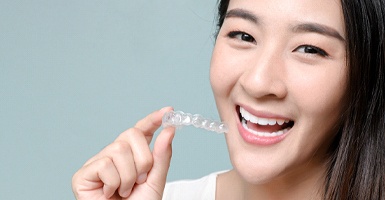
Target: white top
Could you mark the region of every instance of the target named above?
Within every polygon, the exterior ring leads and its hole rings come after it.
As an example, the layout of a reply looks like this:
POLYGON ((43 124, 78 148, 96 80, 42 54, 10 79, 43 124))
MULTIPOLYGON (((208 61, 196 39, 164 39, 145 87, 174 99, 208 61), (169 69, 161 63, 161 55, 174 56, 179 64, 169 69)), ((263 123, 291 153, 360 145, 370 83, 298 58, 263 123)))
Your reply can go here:
POLYGON ((167 183, 164 191, 162 200, 215 200, 216 186, 216 181, 217 175, 225 171, 217 172, 208 175, 196 180, 184 180, 167 183))

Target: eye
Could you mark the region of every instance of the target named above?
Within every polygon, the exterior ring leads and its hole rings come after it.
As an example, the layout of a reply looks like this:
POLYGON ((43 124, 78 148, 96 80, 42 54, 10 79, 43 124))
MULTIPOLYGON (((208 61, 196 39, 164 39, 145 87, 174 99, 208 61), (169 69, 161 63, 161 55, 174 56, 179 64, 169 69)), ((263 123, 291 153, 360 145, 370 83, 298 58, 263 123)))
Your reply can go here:
POLYGON ((250 34, 240 31, 231 31, 228 35, 228 37, 233 38, 247 42, 249 42, 254 43, 255 41, 255 40, 250 34))
POLYGON ((323 57, 325 57, 329 56, 327 52, 320 48, 312 45, 302 45, 298 47, 292 52, 294 52, 295 51, 303 53, 312 54, 317 54, 323 57))

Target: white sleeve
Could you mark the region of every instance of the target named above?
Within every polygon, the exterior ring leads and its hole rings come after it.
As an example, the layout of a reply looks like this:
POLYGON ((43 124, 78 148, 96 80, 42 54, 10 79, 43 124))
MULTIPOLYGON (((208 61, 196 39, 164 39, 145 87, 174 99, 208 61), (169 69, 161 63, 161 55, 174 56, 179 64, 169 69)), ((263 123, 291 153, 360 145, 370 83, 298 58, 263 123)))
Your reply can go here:
POLYGON ((167 183, 163 195, 163 200, 215 200, 216 186, 216 178, 219 172, 217 172, 196 180, 184 180, 167 183))

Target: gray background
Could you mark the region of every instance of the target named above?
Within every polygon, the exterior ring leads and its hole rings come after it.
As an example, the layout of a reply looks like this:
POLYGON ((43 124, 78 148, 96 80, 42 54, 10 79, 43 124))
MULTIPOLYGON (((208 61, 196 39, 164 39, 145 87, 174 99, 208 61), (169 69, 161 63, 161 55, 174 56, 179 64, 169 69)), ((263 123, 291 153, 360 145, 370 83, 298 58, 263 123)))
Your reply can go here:
MULTIPOLYGON (((0 181, 0 199, 73 199, 71 188, 71 176, 85 161, 111 142, 123 131, 132 126, 135 122, 154 110, 170 105, 176 109, 217 119, 218 117, 209 82, 209 67, 215 29, 216 0, 207 1, 181 0, 118 0, 114 1, 42 0, 29 1, 15 0, 0 0, 0 181)), ((186 127, 178 131, 173 144, 174 153, 168 180, 198 178, 211 172, 230 168, 224 137, 219 135, 190 127, 186 127)))

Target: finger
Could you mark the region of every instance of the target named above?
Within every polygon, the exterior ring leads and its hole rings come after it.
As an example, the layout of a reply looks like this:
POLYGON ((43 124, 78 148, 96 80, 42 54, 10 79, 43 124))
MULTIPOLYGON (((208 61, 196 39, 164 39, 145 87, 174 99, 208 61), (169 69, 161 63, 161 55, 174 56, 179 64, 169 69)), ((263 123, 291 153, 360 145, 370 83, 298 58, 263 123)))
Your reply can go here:
POLYGON ((111 158, 119 174, 120 180, 120 185, 118 191, 119 195, 122 197, 128 197, 130 194, 135 183, 137 176, 136 170, 135 163, 131 147, 127 142, 115 142, 111 145, 110 150, 111 154, 111 158))
MULTIPOLYGON (((89 165, 96 161, 101 159, 108 158, 112 161, 117 170, 120 181, 120 184, 118 192, 120 196, 125 197, 129 196, 137 178, 137 174, 131 146, 128 142, 122 141, 116 141, 109 145, 98 154, 88 161, 86 165, 89 165)), ((146 144, 140 148, 142 149, 149 149, 148 145, 144 142, 146 144)), ((143 138, 144 141, 146 140, 143 138)))
MULTIPOLYGON (((138 122, 135 126, 134 128, 131 128, 125 131, 118 136, 115 141, 127 141, 125 142, 131 141, 130 136, 132 132, 136 132, 141 129, 143 135, 146 137, 147 145, 147 147, 150 143, 152 139, 153 135, 156 130, 161 125, 163 114, 173 109, 172 107, 165 107, 161 109, 150 114, 146 117, 138 122)), ((110 156, 110 152, 106 149, 108 149, 108 145, 107 147, 103 149, 103 150, 93 157, 88 160, 83 166, 87 165, 92 162, 106 156, 110 156)), ((132 142, 133 145, 136 142, 132 142)))
POLYGON ((118 188, 120 184, 120 179, 119 174, 113 162, 110 158, 106 157, 105 158, 97 160, 93 162, 79 170, 75 176, 73 181, 75 186, 74 192, 77 194, 81 193, 83 191, 88 191, 93 189, 96 190, 103 188, 103 192, 106 198, 110 198, 118 188))
POLYGON ((129 144, 130 144, 134 159, 135 167, 137 176, 136 183, 140 184, 146 181, 148 172, 149 172, 153 165, 153 157, 150 148, 147 143, 147 141, 140 130, 134 128, 132 132, 129 136, 129 144))
POLYGON ((148 175, 147 182, 153 188, 160 194, 164 193, 163 192, 166 181, 166 179, 171 160, 172 152, 171 144, 175 134, 175 127, 167 127, 160 133, 155 142, 154 146, 153 155, 154 163, 152 168, 148 175))
POLYGON ((138 121, 134 127, 139 129, 142 130, 145 136, 153 136, 154 132, 161 126, 162 122, 162 118, 165 113, 174 109, 171 107, 165 107, 161 109, 152 113, 146 117, 139 121, 138 121))

